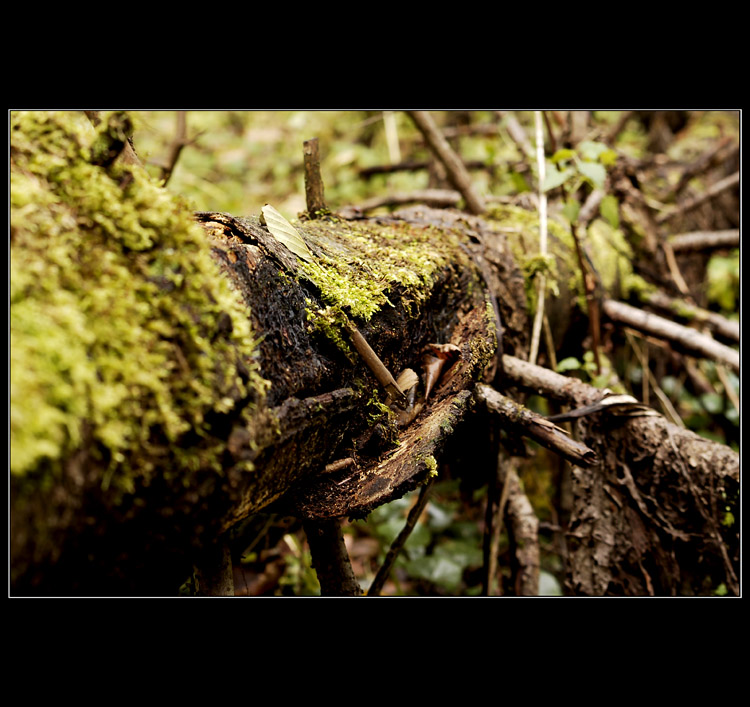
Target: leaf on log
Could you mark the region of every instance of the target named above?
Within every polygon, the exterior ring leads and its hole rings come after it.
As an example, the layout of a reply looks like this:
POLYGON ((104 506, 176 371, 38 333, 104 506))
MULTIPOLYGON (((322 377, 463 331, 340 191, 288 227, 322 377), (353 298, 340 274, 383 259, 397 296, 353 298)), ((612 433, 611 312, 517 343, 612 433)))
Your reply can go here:
POLYGON ((262 209, 261 222, 265 224, 271 234, 281 243, 285 246, 293 253, 303 260, 308 262, 312 260, 313 256, 299 232, 274 208, 267 203, 262 209))

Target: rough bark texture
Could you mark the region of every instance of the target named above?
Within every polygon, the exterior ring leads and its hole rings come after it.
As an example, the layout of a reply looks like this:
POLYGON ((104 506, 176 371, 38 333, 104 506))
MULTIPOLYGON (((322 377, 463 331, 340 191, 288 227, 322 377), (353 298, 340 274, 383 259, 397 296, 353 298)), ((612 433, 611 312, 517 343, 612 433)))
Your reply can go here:
MULTIPOLYGON (((24 594, 174 594, 207 547, 241 520, 286 495, 280 507, 306 518, 326 518, 366 514, 371 508, 406 493, 433 471, 444 442, 466 411, 471 387, 492 361, 496 348, 496 324, 488 309, 486 286, 469 238, 457 221, 447 227, 412 213, 408 217, 348 222, 331 218, 305 222, 298 227, 317 260, 311 268, 296 259, 257 220, 210 213, 197 214, 207 251, 244 302, 251 329, 261 335, 249 364, 267 383, 261 394, 232 399, 230 412, 207 416, 206 443, 218 451, 218 467, 211 457, 190 456, 196 471, 183 478, 153 456, 150 476, 133 478, 129 489, 103 493, 101 480, 111 474, 85 434, 79 449, 62 461, 63 472, 48 490, 33 485, 33 476, 12 477, 13 591, 24 594), (421 373, 420 357, 426 344, 453 342, 462 352, 457 364, 443 376, 408 431, 399 431, 385 394, 351 344, 347 324, 354 324, 390 371, 396 374, 409 365, 421 373), (337 472, 324 474, 325 466, 349 456, 355 463, 337 472)), ((194 442, 190 432, 165 449, 190 451, 194 442)), ((220 336, 232 331, 232 320, 219 316, 216 327, 220 336)), ((176 367, 189 371, 195 363, 176 351, 176 367)), ((505 334, 512 351, 519 346, 512 328, 505 334)), ((191 288, 189 264, 184 266, 186 288, 191 288)), ((171 296, 179 304, 182 292, 171 296)))
POLYGON ((575 468, 573 474, 575 500, 569 537, 570 559, 569 585, 574 592, 589 596, 610 595, 681 595, 700 594, 722 584, 733 594, 738 594, 739 532, 735 521, 726 523, 726 508, 736 508, 739 491, 739 464, 737 455, 726 448, 672 425, 662 418, 649 417, 625 421, 614 419, 581 422, 582 438, 599 451, 602 465, 587 470, 575 468))
MULTIPOLYGON (((628 419, 603 413, 580 419, 576 424, 579 440, 595 451, 600 462, 586 469, 573 466, 573 505, 568 536, 568 585, 573 593, 589 596, 614 595, 642 596, 702 594, 724 583, 730 593, 739 593, 739 455, 729 448, 677 426, 658 415, 628 419)), ((503 367, 510 381, 524 389, 535 391, 576 407, 591 404, 601 397, 602 391, 581 382, 506 356, 503 367)))

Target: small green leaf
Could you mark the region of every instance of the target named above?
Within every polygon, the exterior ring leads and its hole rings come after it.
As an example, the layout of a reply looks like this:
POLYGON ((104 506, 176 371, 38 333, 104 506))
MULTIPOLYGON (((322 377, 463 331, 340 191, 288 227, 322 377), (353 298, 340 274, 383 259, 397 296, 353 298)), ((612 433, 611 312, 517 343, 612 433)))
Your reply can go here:
POLYGON ((579 172, 593 183, 596 188, 603 188, 606 177, 606 170, 602 165, 594 162, 578 162, 578 168, 579 172))
POLYGON ((576 156, 576 151, 569 149, 560 149, 555 152, 555 154, 549 159, 556 164, 560 162, 569 160, 576 156))
POLYGON ((577 220, 580 209, 580 203, 573 196, 567 199, 562 211, 564 217, 571 223, 573 223, 577 220))
POLYGON ((275 209, 267 204, 261 209, 261 222, 265 224, 271 234, 282 244, 301 259, 310 262, 313 257, 311 252, 297 230, 275 209))
POLYGON ((614 228, 619 228, 619 206, 617 198, 612 195, 605 195, 600 202, 600 213, 609 223, 614 228))
POLYGON ((560 172, 554 164, 548 163, 546 174, 543 186, 543 191, 548 191, 562 185, 570 177, 574 174, 574 170, 568 167, 560 172))
POLYGON ((617 152, 611 149, 607 149, 599 154, 599 162, 606 166, 612 166, 616 163, 617 159, 617 152))
POLYGON ((519 173, 511 170, 510 175, 514 190, 518 193, 521 193, 531 191, 530 187, 523 176, 519 173))
POLYGON ((578 144, 578 148, 583 159, 591 161, 597 161, 603 153, 610 149, 603 143, 596 142, 586 140, 588 141, 583 141, 578 144))
POLYGON ((576 370, 581 368, 581 364, 579 360, 573 357, 568 357, 558 362, 556 369, 555 369, 557 373, 562 373, 569 370, 576 370))

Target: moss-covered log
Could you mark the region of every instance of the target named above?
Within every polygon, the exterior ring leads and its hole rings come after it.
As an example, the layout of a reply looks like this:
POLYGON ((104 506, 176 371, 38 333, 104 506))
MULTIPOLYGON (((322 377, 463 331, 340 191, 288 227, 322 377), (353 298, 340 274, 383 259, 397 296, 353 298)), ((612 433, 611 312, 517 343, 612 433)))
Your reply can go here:
MULTIPOLYGON (((403 493, 434 472, 442 441, 466 411, 468 390, 492 362, 496 349, 497 321, 471 241, 460 225, 437 225, 424 218, 342 221, 331 218, 304 222, 298 227, 314 257, 309 263, 298 259, 277 242, 257 218, 237 219, 221 214, 192 214, 136 166, 114 159, 127 116, 106 114, 96 129, 74 113, 13 113, 11 121, 11 582, 14 593, 91 594, 174 593, 207 547, 242 518, 278 500, 310 518, 358 514, 403 493), (453 367, 444 373, 405 436, 384 391, 350 342, 354 325, 394 376, 409 366, 421 373, 421 356, 426 345, 453 343, 461 354, 453 367), (340 473, 327 479, 339 492, 334 502, 326 490, 311 507, 290 493, 302 484, 313 484, 328 464, 349 456, 356 462, 342 473, 364 479, 356 493, 347 494, 340 473)), ((519 347, 512 323, 506 335, 511 351, 519 347)), ((503 304, 511 313, 519 302, 503 304)))
MULTIPOLYGON (((96 128, 75 113, 11 113, 11 465, 11 590, 13 594, 174 594, 195 566, 217 593, 229 591, 223 542, 238 522, 262 509, 293 515, 324 527, 341 517, 364 517, 374 508, 413 489, 435 474, 447 441, 472 410, 476 382, 517 385, 504 376, 502 353, 526 358, 529 329, 528 304, 534 305, 533 273, 544 272, 550 287, 546 303, 553 340, 580 342, 587 331, 585 292, 572 235, 550 219, 551 261, 536 256, 537 214, 516 207, 500 206, 481 217, 415 206, 387 217, 348 220, 330 215, 294 223, 311 256, 298 259, 254 216, 243 218, 208 211, 196 214, 120 156, 128 130, 126 114, 103 114, 96 128), (403 411, 362 356, 351 332, 358 331, 393 379, 414 370, 420 380, 403 411), (427 369, 436 374, 425 400, 427 369)), ((702 537, 714 556, 722 546, 727 552, 713 576, 733 589, 734 541, 716 522, 715 505, 735 508, 733 460, 716 456, 724 471, 704 474, 702 466, 680 465, 677 477, 666 472, 687 453, 702 459, 694 438, 681 441, 655 434, 643 439, 644 450, 633 449, 633 439, 581 425, 604 467, 601 476, 580 474, 575 518, 585 518, 594 501, 602 516, 585 525, 571 586, 580 593, 645 593, 678 587, 670 558, 658 555, 663 530, 678 529, 680 558, 700 559, 702 537), (629 537, 595 574, 587 563, 604 557, 589 541, 607 530, 607 498, 617 505, 617 538, 629 537), (695 511, 680 519, 686 493, 695 511)), ((598 218, 587 230, 590 256, 609 296, 634 285, 624 235, 598 218)))

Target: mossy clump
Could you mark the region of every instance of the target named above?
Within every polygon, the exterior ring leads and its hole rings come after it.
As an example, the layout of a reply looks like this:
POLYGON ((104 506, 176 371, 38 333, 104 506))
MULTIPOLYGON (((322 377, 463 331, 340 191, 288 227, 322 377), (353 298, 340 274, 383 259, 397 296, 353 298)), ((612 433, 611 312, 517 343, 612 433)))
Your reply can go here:
POLYGON ((429 226, 417 226, 402 221, 370 227, 356 223, 346 224, 333 220, 306 221, 299 230, 316 255, 313 262, 301 264, 300 274, 316 286, 326 304, 341 308, 352 318, 368 321, 385 306, 394 306, 388 295, 398 288, 401 303, 410 311, 422 304, 429 295, 437 274, 449 264, 466 257, 458 245, 458 239, 448 231, 429 226))
POLYGON ((262 400, 266 386, 253 361, 256 344, 244 306, 212 260, 201 228, 193 221, 188 207, 152 181, 141 167, 100 159, 111 139, 106 136, 112 124, 122 124, 122 114, 106 114, 96 129, 78 112, 11 112, 10 117, 11 196, 10 276, 11 400, 11 473, 17 478, 53 479, 62 473, 66 460, 82 445, 103 470, 102 484, 132 491, 135 475, 146 477, 159 470, 178 476, 199 469, 221 470, 221 446, 210 429, 219 415, 250 415, 262 400))

